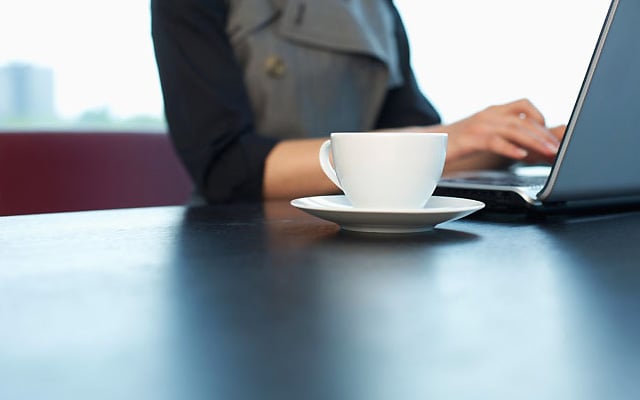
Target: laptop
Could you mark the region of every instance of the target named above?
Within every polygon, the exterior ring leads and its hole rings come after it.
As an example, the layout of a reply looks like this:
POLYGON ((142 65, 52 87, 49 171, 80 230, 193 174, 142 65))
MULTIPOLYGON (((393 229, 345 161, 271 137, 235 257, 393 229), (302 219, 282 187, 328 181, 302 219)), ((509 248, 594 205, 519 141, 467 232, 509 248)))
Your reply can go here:
POLYGON ((613 0, 611 4, 575 104, 561 145, 553 165, 528 167, 517 165, 506 171, 475 171, 449 176, 441 180, 435 194, 476 199, 484 202, 488 209, 510 211, 528 210, 537 211, 560 211, 574 208, 609 207, 617 205, 640 205, 640 0, 613 0))

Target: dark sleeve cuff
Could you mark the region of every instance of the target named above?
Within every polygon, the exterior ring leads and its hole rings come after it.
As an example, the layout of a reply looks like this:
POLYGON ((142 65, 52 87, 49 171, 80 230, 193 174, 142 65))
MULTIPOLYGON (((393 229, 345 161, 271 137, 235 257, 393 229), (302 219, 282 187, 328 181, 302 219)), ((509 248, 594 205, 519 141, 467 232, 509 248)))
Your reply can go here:
POLYGON ((278 142, 277 140, 258 136, 254 134, 241 136, 229 145, 225 151, 221 152, 219 158, 213 161, 204 182, 204 186, 201 190, 208 203, 224 203, 262 200, 264 171, 265 161, 269 153, 278 142))

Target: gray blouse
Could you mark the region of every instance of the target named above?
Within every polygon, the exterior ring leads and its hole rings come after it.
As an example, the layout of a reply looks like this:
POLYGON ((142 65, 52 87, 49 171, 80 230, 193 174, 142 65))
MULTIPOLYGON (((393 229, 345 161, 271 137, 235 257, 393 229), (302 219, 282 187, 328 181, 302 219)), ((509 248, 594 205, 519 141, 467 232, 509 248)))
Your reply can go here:
POLYGON ((227 30, 235 54, 244 71, 244 79, 254 114, 257 131, 269 137, 280 138, 293 138, 326 136, 333 131, 360 131, 373 129, 388 90, 402 84, 394 27, 394 19, 388 1, 381 0, 230 0, 227 30))

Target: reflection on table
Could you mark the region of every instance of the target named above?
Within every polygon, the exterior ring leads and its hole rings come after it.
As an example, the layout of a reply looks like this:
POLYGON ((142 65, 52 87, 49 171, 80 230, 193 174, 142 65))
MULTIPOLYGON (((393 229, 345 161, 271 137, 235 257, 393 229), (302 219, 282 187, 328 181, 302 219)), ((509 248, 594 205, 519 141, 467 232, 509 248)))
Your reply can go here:
POLYGON ((636 243, 640 235, 640 212, 533 219, 516 215, 493 215, 485 213, 442 225, 430 232, 412 235, 375 235, 344 232, 338 226, 308 215, 283 202, 199 208, 167 207, 9 217, 0 217, 0 398, 185 399, 235 398, 242 399, 574 399, 634 399, 640 361, 637 339, 640 335, 640 250, 636 243))

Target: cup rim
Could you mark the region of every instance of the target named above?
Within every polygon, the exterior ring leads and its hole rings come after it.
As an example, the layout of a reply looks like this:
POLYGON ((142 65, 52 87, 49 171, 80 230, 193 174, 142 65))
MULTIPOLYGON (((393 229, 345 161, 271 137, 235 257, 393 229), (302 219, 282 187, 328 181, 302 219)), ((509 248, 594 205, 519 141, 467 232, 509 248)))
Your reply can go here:
POLYGON ((332 137, 337 136, 381 136, 385 137, 390 136, 407 136, 412 137, 425 136, 448 137, 448 133, 442 132, 416 132, 408 131, 410 132, 388 131, 355 131, 351 132, 347 131, 340 131, 338 132, 333 132, 329 135, 332 137))

